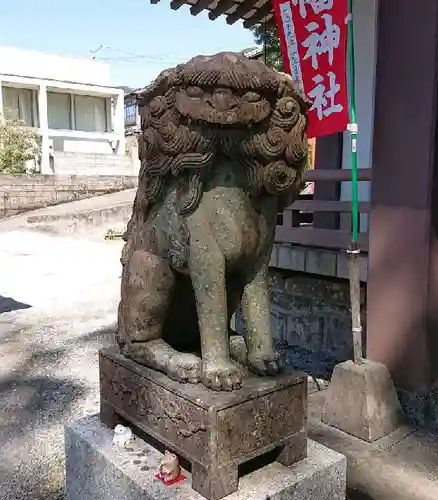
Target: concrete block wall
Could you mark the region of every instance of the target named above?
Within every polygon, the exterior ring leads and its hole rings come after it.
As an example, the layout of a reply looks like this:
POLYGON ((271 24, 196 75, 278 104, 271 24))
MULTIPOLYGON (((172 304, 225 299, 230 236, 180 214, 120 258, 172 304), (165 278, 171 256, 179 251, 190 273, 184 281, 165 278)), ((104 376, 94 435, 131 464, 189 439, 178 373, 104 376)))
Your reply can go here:
POLYGON ((116 175, 110 176, 85 176, 63 175, 0 175, 0 218, 31 210, 67 202, 88 198, 99 195, 106 194, 136 187, 137 183, 137 177, 116 175))
POLYGON ((53 160, 53 170, 56 175, 82 175, 86 176, 91 175, 120 176, 133 176, 138 175, 138 169, 136 170, 130 155, 116 155, 81 153, 56 151, 53 160))

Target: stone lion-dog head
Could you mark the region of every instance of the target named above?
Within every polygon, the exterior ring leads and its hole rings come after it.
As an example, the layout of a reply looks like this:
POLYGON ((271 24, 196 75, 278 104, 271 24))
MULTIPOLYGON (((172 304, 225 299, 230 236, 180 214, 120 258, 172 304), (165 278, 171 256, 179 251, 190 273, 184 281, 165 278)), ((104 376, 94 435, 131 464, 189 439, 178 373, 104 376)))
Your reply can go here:
POLYGON ((270 69, 261 61, 248 59, 241 54, 228 52, 210 56, 198 56, 185 63, 161 73, 155 81, 138 96, 142 132, 139 138, 139 155, 141 167, 137 202, 144 204, 140 209, 144 215, 161 196, 168 180, 173 177, 179 178, 179 209, 182 214, 196 210, 202 197, 205 178, 214 163, 221 158, 229 159, 244 173, 245 187, 254 196, 264 193, 280 196, 290 193, 289 200, 293 199, 302 186, 308 151, 307 133, 309 101, 298 91, 290 76, 270 69))

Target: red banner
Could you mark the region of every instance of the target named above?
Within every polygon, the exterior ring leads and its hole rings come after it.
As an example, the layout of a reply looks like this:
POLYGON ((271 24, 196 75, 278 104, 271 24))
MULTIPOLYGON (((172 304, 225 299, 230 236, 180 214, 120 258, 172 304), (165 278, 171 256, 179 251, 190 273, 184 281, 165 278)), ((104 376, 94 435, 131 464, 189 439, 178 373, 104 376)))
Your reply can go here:
POLYGON ((345 131, 349 122, 347 82, 347 61, 348 11, 347 0, 272 0, 273 4, 285 70, 291 75, 313 104, 309 113, 309 138, 345 131))

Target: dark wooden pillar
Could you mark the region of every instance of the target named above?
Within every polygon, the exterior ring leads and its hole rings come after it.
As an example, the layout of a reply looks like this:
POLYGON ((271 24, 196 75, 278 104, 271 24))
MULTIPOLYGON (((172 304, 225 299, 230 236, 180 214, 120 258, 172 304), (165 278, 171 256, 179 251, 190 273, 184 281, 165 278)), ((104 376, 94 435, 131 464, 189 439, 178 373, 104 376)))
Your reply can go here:
MULTIPOLYGON (((342 168, 342 156, 343 134, 333 134, 331 135, 322 137, 317 139, 316 143, 315 162, 315 169, 336 170, 342 168)), ((315 184, 314 193, 314 200, 339 201, 340 197, 340 183, 332 182, 321 182, 315 184)), ((329 229, 339 229, 339 213, 321 212, 314 212, 313 227, 329 229)))
POLYGON ((436 134, 438 77, 438 2, 434 0, 415 2, 411 0, 384 0, 379 2, 378 39, 373 156, 373 174, 371 200, 367 316, 367 354, 370 359, 385 362, 399 388, 417 391, 429 391, 437 379, 438 371, 438 195, 436 183, 438 179, 437 139, 436 134))

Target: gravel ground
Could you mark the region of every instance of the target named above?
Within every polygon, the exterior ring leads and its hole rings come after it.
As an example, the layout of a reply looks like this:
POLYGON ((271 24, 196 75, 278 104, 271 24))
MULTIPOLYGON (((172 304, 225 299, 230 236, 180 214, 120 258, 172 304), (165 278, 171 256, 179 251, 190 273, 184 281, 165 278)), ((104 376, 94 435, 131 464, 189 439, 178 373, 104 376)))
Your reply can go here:
POLYGON ((57 237, 26 231, 0 232, 0 314, 0 358, 0 441, 1 447, 0 478, 0 499, 5 500, 49 500, 63 498, 63 427, 66 422, 98 410, 98 379, 97 352, 100 347, 110 345, 113 341, 119 287, 121 242, 94 242, 57 237))

